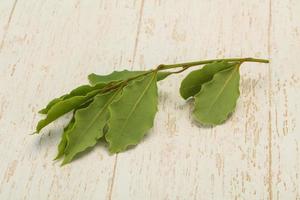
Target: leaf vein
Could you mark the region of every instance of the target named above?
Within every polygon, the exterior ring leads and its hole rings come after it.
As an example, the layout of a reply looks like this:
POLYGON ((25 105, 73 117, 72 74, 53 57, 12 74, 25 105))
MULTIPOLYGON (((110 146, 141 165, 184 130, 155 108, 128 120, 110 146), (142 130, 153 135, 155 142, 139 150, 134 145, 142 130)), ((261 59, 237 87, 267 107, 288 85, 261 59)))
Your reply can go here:
POLYGON ((141 101, 141 100, 147 91, 150 87, 150 86, 152 83, 152 82, 156 76, 155 74, 152 79, 149 82, 147 86, 144 91, 143 91, 141 95, 138 99, 138 100, 134 105, 125 121, 125 122, 122 127, 121 130, 123 135, 123 131, 124 129, 127 125, 129 119, 135 110, 138 105, 141 101))
POLYGON ((235 68, 232 72, 228 78, 225 82, 221 89, 216 97, 213 101, 213 102, 210 106, 208 110, 209 113, 217 101, 220 96, 224 91, 227 86, 227 85, 233 76, 234 72, 239 68, 237 67, 235 67, 235 68))

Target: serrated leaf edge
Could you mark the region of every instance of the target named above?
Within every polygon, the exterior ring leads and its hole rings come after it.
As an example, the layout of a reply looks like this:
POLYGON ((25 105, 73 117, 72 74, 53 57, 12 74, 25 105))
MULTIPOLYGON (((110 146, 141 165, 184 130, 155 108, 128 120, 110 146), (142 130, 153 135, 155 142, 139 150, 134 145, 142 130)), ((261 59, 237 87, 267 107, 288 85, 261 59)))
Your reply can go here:
MULTIPOLYGON (((115 151, 112 150, 111 147, 112 142, 108 136, 108 134, 105 135, 105 138, 109 145, 109 149, 110 153, 116 153, 124 151, 129 147, 127 146, 136 145, 137 145, 145 135, 146 133, 146 132, 140 136, 140 138, 135 139, 130 142, 125 146, 122 148, 115 151)), ((153 76, 153 77, 149 83, 146 88, 143 92, 139 99, 138 103, 135 104, 134 108, 138 107, 137 106, 140 102, 142 98, 145 94, 146 92, 150 87, 152 83, 157 76, 157 74, 156 72, 153 76)), ((154 120, 153 120, 150 125, 149 127, 152 128, 154 124, 154 120)), ((142 82, 142 81, 144 77, 141 79, 139 79, 134 82, 142 82)), ((110 117, 112 115, 112 111, 110 107, 109 108, 110 117)), ((134 109, 133 109, 128 116, 131 116, 134 110, 134 109)), ((110 118, 107 123, 109 128, 110 124, 110 118)), ((125 86, 128 87, 133 87, 131 86, 135 83, 132 83, 132 85, 125 86)), ((156 112, 158 111, 157 104, 156 106, 156 112)), ((158 96, 157 92, 155 93, 156 97, 158 96)), ((129 117, 128 117, 126 121, 130 120, 129 119, 129 117)), ((157 89, 157 83, 155 83, 156 87, 157 89)), ((123 128, 125 127, 123 124, 123 128)), ((117 102, 116 100, 115 102, 117 102)))
POLYGON ((219 61, 221 62, 216 62, 204 65, 201 69, 195 70, 191 72, 182 80, 179 91, 182 98, 186 100, 195 96, 197 95, 185 97, 183 93, 183 90, 188 88, 188 89, 200 87, 197 85, 192 85, 186 84, 186 86, 183 85, 185 85, 184 82, 188 80, 191 75, 192 77, 193 73, 195 73, 203 71, 210 67, 210 65, 217 64, 215 63, 220 63, 229 64, 229 67, 226 68, 215 73, 210 80, 201 84, 201 88, 199 92, 201 91, 203 85, 208 82, 212 80, 215 74, 228 69, 236 65, 237 63, 238 62, 233 62, 219 61))
MULTIPOLYGON (((95 123, 99 116, 104 113, 106 109, 108 109, 109 106, 115 99, 121 91, 122 89, 122 87, 121 87, 115 91, 115 95, 114 93, 100 110, 94 118, 94 119, 90 120, 93 122, 89 123, 89 127, 85 128, 86 129, 82 132, 87 132, 88 129, 91 128, 91 124, 95 123)), ((101 138, 104 134, 103 130, 99 130, 102 132, 97 136, 99 137, 94 138, 94 142, 87 146, 83 149, 75 154, 71 157, 69 159, 64 159, 62 165, 64 165, 68 163, 73 160, 75 156, 81 152, 82 152, 91 147, 96 146, 94 145, 98 142, 96 141, 101 138)), ((75 116, 75 122, 73 126, 73 129, 76 125, 76 117, 78 120, 78 115, 76 111, 75 116)), ((65 149, 65 158, 66 158, 67 155, 68 145, 68 143, 65 149)), ((99 97, 106 94, 100 94, 96 96, 93 98, 99 97)), ((71 131, 69 131, 67 135, 68 141, 69 139, 69 135, 71 131)), ((81 111, 85 109, 85 110, 89 108, 90 104, 89 106, 83 109, 81 109, 81 111)), ((94 102, 90 103, 93 104, 93 103, 94 102)), ((109 91, 112 92, 114 91, 109 91)), ((103 127, 104 129, 104 126, 103 127)))
MULTIPOLYGON (((197 118, 195 115, 195 113, 197 109, 198 108, 194 107, 193 114, 192 115, 195 120, 200 123, 204 125, 218 125, 223 123, 227 120, 229 115, 234 112, 234 111, 236 107, 237 101, 240 95, 240 91, 238 87, 238 89, 237 96, 235 102, 232 107, 231 109, 232 111, 227 114, 224 118, 219 120, 217 123, 213 123, 202 121, 197 120, 197 118)), ((195 98, 203 93, 208 85, 213 84, 215 80, 215 76, 218 76, 220 72, 221 73, 228 70, 228 71, 232 69, 232 68, 236 68, 236 70, 239 70, 239 66, 233 66, 233 67, 223 70, 215 74, 212 80, 203 84, 201 89, 199 93, 196 96, 195 94, 195 98)), ((235 72, 236 71, 233 71, 230 77, 230 79, 228 79, 222 88, 223 88, 221 92, 220 91, 218 96, 220 96, 225 88, 225 87, 228 82, 232 77, 235 72)), ((197 99, 195 99, 194 105, 196 105, 197 99)), ((209 110, 213 107, 211 105, 209 110)), ((215 101, 213 104, 217 101, 215 100, 213 101, 215 101)))
POLYGON ((78 105, 73 108, 68 110, 61 115, 57 117, 54 118, 56 119, 50 119, 52 120, 48 121, 49 117, 49 113, 51 113, 51 111, 55 109, 55 107, 65 102, 63 101, 61 101, 56 104, 52 107, 51 108, 48 112, 48 114, 45 118, 40 120, 37 125, 36 129, 36 133, 38 133, 45 127, 49 124, 65 114, 75 109, 83 104, 88 101, 96 95, 101 89, 97 89, 90 92, 83 96, 75 96, 71 98, 65 100, 65 101, 69 101, 73 98, 77 98, 84 97, 88 98, 84 102, 79 105, 78 105))

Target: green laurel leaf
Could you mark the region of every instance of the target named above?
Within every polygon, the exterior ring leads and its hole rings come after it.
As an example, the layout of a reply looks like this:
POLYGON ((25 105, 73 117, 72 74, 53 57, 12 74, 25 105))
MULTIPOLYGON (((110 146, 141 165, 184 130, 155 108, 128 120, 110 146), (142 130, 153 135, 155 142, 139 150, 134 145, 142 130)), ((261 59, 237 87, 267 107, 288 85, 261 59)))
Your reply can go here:
POLYGON ((129 145, 135 145, 142 139, 145 134, 153 125, 154 118, 157 111, 157 103, 158 101, 156 73, 152 73, 134 81, 124 88, 123 91, 122 96, 109 107, 110 117, 108 123, 108 131, 105 136, 109 144, 109 148, 110 152, 114 153, 126 150, 129 145))
POLYGON ((90 105, 91 101, 88 101, 88 102, 82 105, 78 108, 73 111, 73 115, 71 120, 70 120, 68 124, 64 129, 63 133, 61 137, 61 140, 58 146, 58 151, 57 155, 54 160, 60 159, 64 154, 66 146, 67 146, 68 142, 68 134, 71 130, 72 129, 75 122, 75 118, 74 115, 76 111, 81 109, 85 108, 90 105))
POLYGON ((239 82, 240 78, 239 71, 239 64, 236 65, 228 69, 222 71, 215 74, 212 80, 204 84, 203 85, 201 90, 195 97, 195 108, 193 114, 195 120, 203 124, 210 125, 215 125, 220 124, 226 120, 228 116, 235 108, 237 100, 239 96, 239 82))
POLYGON ((204 67, 198 70, 193 71, 187 75, 184 79, 181 84, 180 91, 181 96, 185 99, 194 96, 200 91, 203 84, 211 80, 216 73, 229 68, 237 64, 235 63, 231 63, 223 61, 219 62, 217 62, 210 64, 205 65, 204 67))
POLYGON ((69 163, 74 157, 74 156, 83 151, 89 147, 93 147, 96 144, 97 140, 103 136, 103 129, 105 125, 109 115, 108 108, 109 106, 118 96, 120 94, 121 88, 120 89, 103 94, 100 94, 94 97, 94 101, 86 108, 76 111, 75 116, 75 123, 71 131, 67 132, 68 144, 65 150, 65 156, 63 164, 69 163))
MULTIPOLYGON (((91 85, 100 84, 98 83, 103 83, 107 84, 108 83, 120 81, 128 79, 142 74, 146 72, 147 71, 132 71, 125 70, 121 71, 115 71, 110 74, 106 75, 98 75, 93 73, 88 76, 89 81, 91 85)), ((159 81, 164 79, 172 73, 168 72, 158 72, 157 79, 159 81)))
POLYGON ((99 84, 95 86, 94 86, 92 91, 83 96, 74 96, 58 102, 53 105, 49 110, 45 119, 40 120, 36 128, 36 132, 39 133, 41 129, 48 125, 50 123, 57 119, 61 116, 77 108, 91 99, 100 92, 101 88, 102 88, 106 85, 103 84, 99 84))
POLYGON ((40 114, 47 114, 50 109, 56 104, 61 101, 69 99, 76 96, 83 96, 92 91, 96 89, 99 89, 103 87, 104 85, 105 84, 99 84, 97 87, 93 87, 89 85, 83 85, 78 87, 73 90, 68 94, 62 95, 61 97, 57 98, 54 99, 50 101, 46 107, 39 111, 40 114))
POLYGON ((64 95, 63 95, 60 97, 54 99, 49 102, 46 107, 42 109, 39 111, 37 112, 40 114, 47 114, 51 107, 57 103, 63 100, 65 96, 66 98, 67 94, 66 94, 64 95))

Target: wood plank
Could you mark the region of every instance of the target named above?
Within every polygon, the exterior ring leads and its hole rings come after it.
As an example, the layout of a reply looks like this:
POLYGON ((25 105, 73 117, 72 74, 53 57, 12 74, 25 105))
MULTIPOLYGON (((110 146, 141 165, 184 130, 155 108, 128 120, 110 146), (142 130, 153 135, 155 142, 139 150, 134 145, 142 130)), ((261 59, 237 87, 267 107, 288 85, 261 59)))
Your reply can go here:
POLYGON ((1 4, 0 9, 0 52, 3 47, 5 38, 6 38, 7 33, 12 20, 13 15, 17 1, 18 0, 13 0, 15 1, 2 1, 0 4, 1 4))
POLYGON ((112 71, 114 67, 118 68, 130 66, 132 57, 141 4, 135 1, 48 1, 35 1, 19 0, 14 12, 13 22, 10 26, 0 57, 1 72, 0 77, 0 123, 1 131, 0 150, 1 154, 0 171, 0 199, 103 199, 108 198, 115 159, 99 144, 95 150, 79 159, 71 164, 61 168, 59 164, 52 161, 56 153, 56 148, 62 128, 62 122, 57 124, 40 136, 28 136, 33 132, 35 124, 40 117, 36 113, 47 102, 52 98, 66 92, 75 86, 87 82, 86 77, 89 72, 96 72, 107 73, 112 71))
POLYGON ((300 93, 300 70, 299 66, 300 44, 300 2, 296 0, 286 1, 272 0, 271 9, 271 14, 272 23, 270 29, 270 47, 269 49, 272 61, 270 66, 270 70, 272 77, 272 83, 270 86, 272 90, 272 109, 270 110, 272 118, 271 128, 272 132, 272 181, 273 195, 274 199, 300 199, 300 143, 299 145, 300 137, 300 109, 299 105, 300 93))
MULTIPOLYGON (((268 65, 253 64, 246 64, 242 67, 241 96, 236 111, 230 119, 223 125, 212 128, 199 127, 192 121, 190 113, 192 105, 184 102, 179 96, 178 91, 181 75, 164 81, 160 86, 160 111, 156 117, 155 126, 143 142, 132 150, 118 155, 112 199, 268 199, 271 195, 269 172, 269 142, 268 138, 269 124, 268 65)), ((175 1, 146 1, 144 11, 136 56, 135 66, 143 65, 148 66, 153 66, 162 62, 164 63, 220 57, 252 56, 261 57, 268 57, 268 27, 269 19, 267 2, 257 1, 231 1, 224 4, 224 1, 175 1)))
POLYGON ((48 0, 41 2, 18 0, 0 2, 0 136, 0 199, 300 199, 299 114, 300 71, 298 65, 300 27, 299 23, 300 3, 296 0, 282 1, 278 0, 262 1, 227 1, 216 0, 210 1, 198 0, 182 1, 161 0, 93 1, 62 1, 48 0), (179 96, 178 89, 184 74, 172 77, 160 83, 160 104, 154 127, 139 146, 113 157, 100 145, 71 164, 61 168, 58 163, 52 162, 62 128, 63 120, 50 127, 40 136, 30 136, 39 117, 36 113, 48 100, 70 90, 76 85, 86 83, 86 75, 91 72, 104 73, 122 69, 148 69, 162 63, 170 63, 219 57, 235 57, 237 56, 270 57, 272 62, 268 65, 258 64, 244 64, 242 68, 241 95, 236 112, 232 116, 225 124, 212 128, 201 127, 194 123, 191 116, 192 102, 185 103, 179 96))

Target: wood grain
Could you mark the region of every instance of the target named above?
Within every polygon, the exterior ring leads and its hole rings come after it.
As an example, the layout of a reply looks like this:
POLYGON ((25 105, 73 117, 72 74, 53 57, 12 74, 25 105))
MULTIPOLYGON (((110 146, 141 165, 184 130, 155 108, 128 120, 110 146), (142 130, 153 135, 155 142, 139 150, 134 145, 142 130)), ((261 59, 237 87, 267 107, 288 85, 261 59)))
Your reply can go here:
POLYGON ((300 108, 298 101, 300 97, 300 70, 298 66, 300 51, 300 2, 296 0, 255 0, 207 1, 203 0, 175 1, 170 0, 82 1, 44 0, 46 1, 17 0, 0 2, 0 165, 0 199, 206 199, 300 199, 300 158, 299 154, 300 108), (271 64, 244 64, 241 70, 241 94, 236 111, 225 124, 212 128, 200 127, 194 123, 191 116, 192 102, 185 102, 180 98, 178 90, 181 79, 188 73, 173 76, 159 84, 160 104, 154 127, 140 145, 126 152, 111 156, 101 144, 69 165, 61 168, 57 162, 52 161, 56 153, 56 147, 66 118, 49 127, 39 136, 29 136, 40 117, 36 113, 48 100, 65 92, 82 83, 86 83, 86 76, 92 72, 105 74, 114 70, 129 69, 149 69, 161 63, 170 63, 203 59, 229 57, 250 57, 271 58, 271 64))
POLYGON ((8 32, 9 27, 11 23, 12 17, 14 13, 15 8, 17 1, 18 0, 13 0, 15 1, 7 1, 1 2, 0 11, 0 52, 3 47, 4 43, 4 41, 8 32))
POLYGON ((300 153, 299 149, 300 135, 300 109, 299 105, 300 91, 300 71, 299 67, 300 41, 300 25, 299 21, 300 13, 300 1, 275 1, 271 3, 272 25, 270 29, 270 45, 269 50, 272 62, 270 65, 271 91, 272 100, 270 105, 272 144, 272 169, 273 195, 274 199, 300 199, 300 153))

